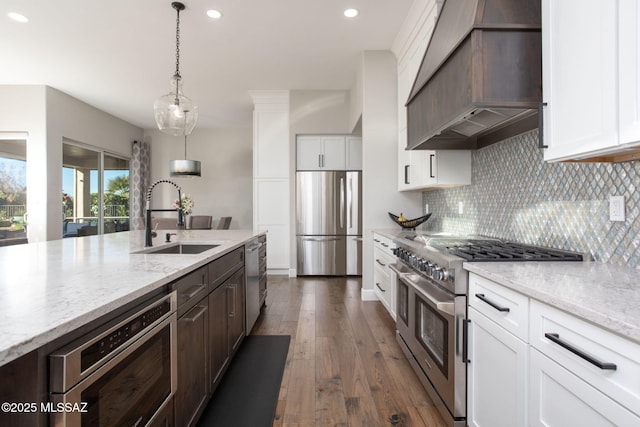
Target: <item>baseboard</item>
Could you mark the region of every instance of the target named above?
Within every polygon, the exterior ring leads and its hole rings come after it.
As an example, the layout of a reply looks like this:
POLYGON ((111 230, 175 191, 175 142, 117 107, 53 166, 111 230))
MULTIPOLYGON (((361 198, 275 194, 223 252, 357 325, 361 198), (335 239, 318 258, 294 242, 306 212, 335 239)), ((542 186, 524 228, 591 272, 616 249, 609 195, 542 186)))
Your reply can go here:
POLYGON ((289 271, 289 269, 267 269, 267 275, 283 275, 291 277, 289 271))
POLYGON ((375 290, 371 289, 361 289, 361 300, 364 301, 377 301, 379 300, 375 290))

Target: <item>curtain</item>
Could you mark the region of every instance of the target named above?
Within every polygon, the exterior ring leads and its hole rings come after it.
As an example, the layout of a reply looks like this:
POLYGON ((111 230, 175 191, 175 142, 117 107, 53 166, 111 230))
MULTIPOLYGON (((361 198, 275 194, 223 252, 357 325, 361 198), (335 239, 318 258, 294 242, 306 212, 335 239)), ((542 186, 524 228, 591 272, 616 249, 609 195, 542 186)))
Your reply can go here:
POLYGON ((134 141, 132 145, 132 156, 130 176, 130 203, 131 229, 140 229, 144 228, 144 221, 146 198, 146 192, 150 184, 151 150, 151 145, 147 139, 142 141, 134 141))

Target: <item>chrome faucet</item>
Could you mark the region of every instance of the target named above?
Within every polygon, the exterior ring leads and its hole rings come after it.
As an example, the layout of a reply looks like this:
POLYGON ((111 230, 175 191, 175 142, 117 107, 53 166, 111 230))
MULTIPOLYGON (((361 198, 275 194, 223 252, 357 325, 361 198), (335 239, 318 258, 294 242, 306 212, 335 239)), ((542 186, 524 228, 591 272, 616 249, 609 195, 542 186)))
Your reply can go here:
POLYGON ((152 184, 148 189, 146 195, 146 210, 145 233, 145 247, 149 247, 152 246, 151 212, 159 212, 178 211, 177 228, 183 227, 184 225, 182 211, 179 206, 177 209, 150 209, 151 194, 154 187, 161 183, 167 183, 173 185, 177 190, 179 204, 181 200, 181 187, 169 180, 161 179, 152 184))

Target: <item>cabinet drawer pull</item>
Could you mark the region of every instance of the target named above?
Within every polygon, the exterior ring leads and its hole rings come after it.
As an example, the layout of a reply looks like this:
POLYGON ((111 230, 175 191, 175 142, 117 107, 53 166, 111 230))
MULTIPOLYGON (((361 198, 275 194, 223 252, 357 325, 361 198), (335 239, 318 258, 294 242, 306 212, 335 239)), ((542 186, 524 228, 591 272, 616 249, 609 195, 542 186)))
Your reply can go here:
POLYGON ((510 308, 501 306, 494 302, 486 298, 484 294, 482 294, 476 293, 475 296, 482 301, 488 304, 497 310, 501 312, 510 312, 510 308))
POLYGON ((193 308, 199 310, 194 314, 196 315, 187 316, 185 315, 182 319, 181 317, 180 321, 189 322, 194 322, 202 315, 207 311, 207 306, 197 306, 193 308))
POLYGON ((380 289, 381 292, 386 292, 386 290, 380 286, 381 285, 377 282, 376 281, 376 286, 379 290, 380 289))
POLYGON ((193 297, 198 293, 204 288, 207 286, 204 284, 199 284, 193 286, 189 288, 184 292, 180 292, 182 293, 180 294, 188 299, 190 299, 193 297))
POLYGON ((387 264, 382 263, 379 259, 376 259, 376 262, 383 267, 387 266, 385 265, 387 264))
POLYGON ((389 245, 385 243, 381 243, 381 245, 387 248, 389 247, 389 245))
POLYGON ((603 362, 599 360, 595 357, 572 345, 561 339, 557 333, 545 333, 545 337, 555 343, 566 349, 585 360, 599 368, 603 370, 617 370, 617 366, 613 363, 603 362))

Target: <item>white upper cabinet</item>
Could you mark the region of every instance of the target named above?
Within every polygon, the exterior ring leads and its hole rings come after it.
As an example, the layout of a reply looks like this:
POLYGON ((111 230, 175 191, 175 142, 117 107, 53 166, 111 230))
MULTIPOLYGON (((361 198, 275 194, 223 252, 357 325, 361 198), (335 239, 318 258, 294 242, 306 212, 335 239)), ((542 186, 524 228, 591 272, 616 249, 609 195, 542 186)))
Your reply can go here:
POLYGON ((543 140, 548 147, 545 151, 545 160, 551 161, 594 158, 600 156, 619 153, 640 143, 640 86, 638 16, 639 7, 636 0, 542 0, 543 84, 544 120, 543 140))
POLYGON ((362 170, 362 145, 361 138, 341 135, 306 135, 297 137, 297 170, 362 170))
POLYGON ((471 150, 417 150, 408 152, 403 149, 399 154, 399 161, 403 160, 405 164, 398 164, 400 173, 398 187, 399 191, 412 190, 426 190, 433 188, 451 187, 471 184, 471 150))
POLYGON ((620 0, 619 27, 620 31, 618 55, 618 60, 620 65, 619 80, 621 88, 620 95, 620 126, 620 144, 637 144, 640 140, 640 3, 636 0, 620 0))

